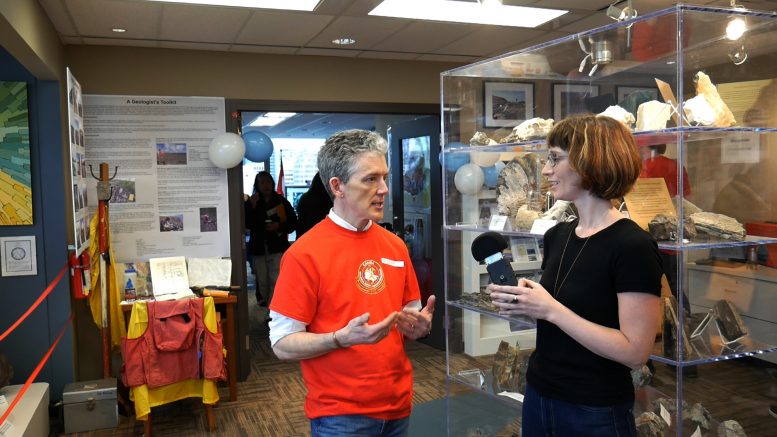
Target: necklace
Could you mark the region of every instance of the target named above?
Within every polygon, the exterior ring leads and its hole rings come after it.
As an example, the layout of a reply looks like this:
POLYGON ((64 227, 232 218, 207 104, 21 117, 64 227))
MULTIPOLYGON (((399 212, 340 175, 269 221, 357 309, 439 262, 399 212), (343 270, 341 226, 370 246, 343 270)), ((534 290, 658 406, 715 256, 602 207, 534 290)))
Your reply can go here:
POLYGON ((554 284, 554 292, 553 297, 558 300, 558 296, 567 278, 573 269, 576 262, 585 248, 589 239, 590 239, 591 235, 586 238, 583 245, 575 257, 560 284, 558 284, 560 273, 568 244, 571 239, 571 235, 576 231, 573 227, 569 234, 563 250, 556 276, 554 284))

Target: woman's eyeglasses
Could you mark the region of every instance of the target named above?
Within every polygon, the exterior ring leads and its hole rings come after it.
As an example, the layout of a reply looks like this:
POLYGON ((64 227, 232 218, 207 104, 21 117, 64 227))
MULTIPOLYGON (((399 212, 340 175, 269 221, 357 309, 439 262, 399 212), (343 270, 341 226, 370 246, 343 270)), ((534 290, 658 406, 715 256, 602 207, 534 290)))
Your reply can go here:
POLYGON ((559 162, 569 157, 567 156, 561 156, 550 153, 547 156, 547 157, 545 162, 550 165, 551 168, 555 167, 559 162))

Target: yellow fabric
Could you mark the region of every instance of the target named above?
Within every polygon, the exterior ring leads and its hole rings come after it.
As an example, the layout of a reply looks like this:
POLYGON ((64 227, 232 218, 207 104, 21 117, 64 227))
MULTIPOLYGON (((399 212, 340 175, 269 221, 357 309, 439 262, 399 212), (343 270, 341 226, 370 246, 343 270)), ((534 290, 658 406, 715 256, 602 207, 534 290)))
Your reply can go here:
MULTIPOLYGON (((191 397, 201 397, 204 404, 214 404, 218 402, 219 396, 216 381, 201 379, 189 379, 161 387, 150 389, 145 384, 140 386, 130 388, 130 399, 135 403, 136 420, 147 420, 152 407, 191 397)), ((148 313, 146 301, 138 301, 134 303, 130 318, 127 334, 128 339, 140 338, 145 332, 148 326, 148 313)), ((213 333, 218 333, 218 321, 217 314, 212 297, 206 297, 203 303, 203 319, 206 329, 213 333)))
MULTIPOLYGON (((125 320, 120 304, 121 300, 118 278, 115 269, 115 259, 110 242, 111 238, 109 225, 106 231, 108 243, 110 263, 106 265, 106 285, 108 289, 108 308, 112 348, 118 348, 121 344, 121 338, 126 335, 125 320)), ((92 291, 88 297, 90 309, 94 320, 98 327, 102 327, 102 311, 100 281, 100 267, 99 234, 98 228, 99 220, 98 213, 95 213, 90 223, 90 242, 89 249, 92 291)), ((109 222, 109 215, 107 207, 105 221, 109 222)))

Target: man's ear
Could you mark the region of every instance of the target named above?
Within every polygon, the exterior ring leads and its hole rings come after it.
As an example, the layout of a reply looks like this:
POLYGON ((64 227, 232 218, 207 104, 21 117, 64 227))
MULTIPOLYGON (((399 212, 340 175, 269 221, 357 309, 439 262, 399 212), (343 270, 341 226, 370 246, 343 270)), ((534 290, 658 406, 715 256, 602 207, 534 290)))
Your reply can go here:
POLYGON ((330 186, 332 193, 333 193, 335 198, 339 198, 343 196, 343 182, 337 177, 333 177, 329 179, 329 182, 330 186))

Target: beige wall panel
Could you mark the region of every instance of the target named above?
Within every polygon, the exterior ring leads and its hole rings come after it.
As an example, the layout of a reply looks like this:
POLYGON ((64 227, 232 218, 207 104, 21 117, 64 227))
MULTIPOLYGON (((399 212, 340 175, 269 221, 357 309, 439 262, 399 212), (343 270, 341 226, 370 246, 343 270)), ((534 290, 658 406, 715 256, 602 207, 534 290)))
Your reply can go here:
POLYGON ((86 94, 186 95, 209 96, 242 99, 322 101, 420 103, 439 103, 440 72, 459 66, 449 63, 311 56, 297 56, 122 47, 84 46, 65 46, 65 61, 79 80, 86 94))

